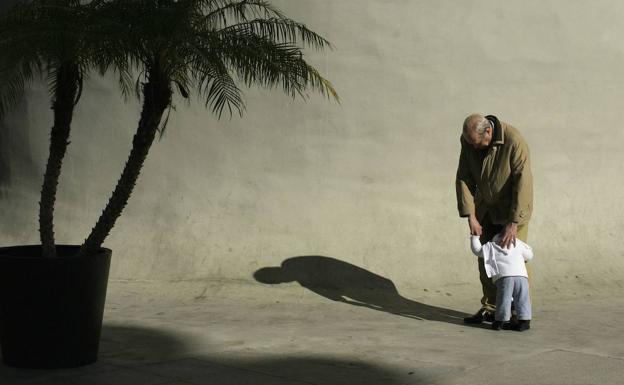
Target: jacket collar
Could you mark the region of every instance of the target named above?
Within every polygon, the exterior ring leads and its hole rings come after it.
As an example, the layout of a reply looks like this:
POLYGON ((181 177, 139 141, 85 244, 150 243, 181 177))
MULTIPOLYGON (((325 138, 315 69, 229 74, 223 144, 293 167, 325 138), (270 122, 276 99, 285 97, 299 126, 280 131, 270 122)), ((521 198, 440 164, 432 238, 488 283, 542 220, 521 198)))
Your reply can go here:
POLYGON ((485 118, 491 121, 494 125, 494 136, 492 140, 492 144, 495 145, 500 145, 504 144, 505 135, 504 128, 504 127, 496 116, 492 115, 487 115, 485 118))

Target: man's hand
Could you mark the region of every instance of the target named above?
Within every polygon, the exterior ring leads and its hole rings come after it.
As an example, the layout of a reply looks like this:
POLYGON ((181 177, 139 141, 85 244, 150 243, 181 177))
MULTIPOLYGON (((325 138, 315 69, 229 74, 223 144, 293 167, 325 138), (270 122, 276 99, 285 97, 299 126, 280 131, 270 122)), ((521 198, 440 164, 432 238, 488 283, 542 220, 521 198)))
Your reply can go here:
POLYGON ((509 248, 513 244, 514 248, 516 244, 517 228, 517 223, 510 222, 506 226, 502 233, 502 238, 500 242, 500 246, 504 248, 509 248))
POLYGON ((476 235, 481 236, 482 234, 482 228, 475 215, 471 214, 468 218, 468 222, 470 230, 471 235, 476 235))

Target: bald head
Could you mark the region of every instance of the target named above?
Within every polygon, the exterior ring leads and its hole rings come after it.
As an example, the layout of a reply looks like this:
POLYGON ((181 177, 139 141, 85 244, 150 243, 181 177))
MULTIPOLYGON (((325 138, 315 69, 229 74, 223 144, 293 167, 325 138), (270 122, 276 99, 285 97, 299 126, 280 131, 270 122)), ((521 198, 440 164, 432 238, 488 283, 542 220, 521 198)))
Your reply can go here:
POLYGON ((479 114, 470 114, 464 121, 462 134, 465 140, 475 148, 480 149, 487 147, 491 141, 493 128, 489 120, 479 114))
POLYGON ((465 134, 471 131, 475 130, 478 134, 482 135, 487 127, 491 127, 489 122, 486 118, 479 114, 471 114, 464 120, 463 127, 463 133, 465 134))

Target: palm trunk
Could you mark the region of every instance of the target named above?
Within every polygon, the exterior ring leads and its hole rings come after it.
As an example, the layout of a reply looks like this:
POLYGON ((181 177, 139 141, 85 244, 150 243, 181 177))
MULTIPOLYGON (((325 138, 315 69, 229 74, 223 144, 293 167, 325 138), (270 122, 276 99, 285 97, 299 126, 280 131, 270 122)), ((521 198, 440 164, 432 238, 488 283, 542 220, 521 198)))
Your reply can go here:
POLYGON ((57 188, 63 160, 67 149, 71 123, 80 80, 79 68, 73 63, 61 65, 58 71, 55 99, 53 103, 54 117, 54 124, 51 130, 49 156, 46 166, 41 194, 39 217, 39 230, 43 257, 56 257, 56 252, 53 222, 57 188))
POLYGON ((133 139, 133 146, 121 176, 103 212, 83 245, 78 255, 83 256, 89 255, 98 250, 101 246, 126 205, 135 185, 146 157, 152 144, 163 114, 171 102, 172 93, 169 80, 160 74, 157 65, 149 73, 148 80, 143 89, 144 100, 140 119, 136 134, 133 139))

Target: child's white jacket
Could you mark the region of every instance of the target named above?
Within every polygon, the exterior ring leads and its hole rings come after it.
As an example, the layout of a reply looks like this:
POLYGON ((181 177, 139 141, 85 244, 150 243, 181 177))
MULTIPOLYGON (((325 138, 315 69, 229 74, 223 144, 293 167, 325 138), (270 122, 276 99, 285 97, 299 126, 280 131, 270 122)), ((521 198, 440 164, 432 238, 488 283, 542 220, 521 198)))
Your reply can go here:
POLYGON ((473 253, 477 256, 484 259, 484 264, 486 273, 494 282, 501 277, 516 276, 521 276, 528 277, 527 271, 524 262, 533 259, 533 252, 531 247, 519 239, 516 239, 516 247, 512 244, 507 248, 503 248, 496 243, 501 239, 498 234, 493 240, 483 245, 480 244, 479 236, 471 236, 471 248, 473 253))

